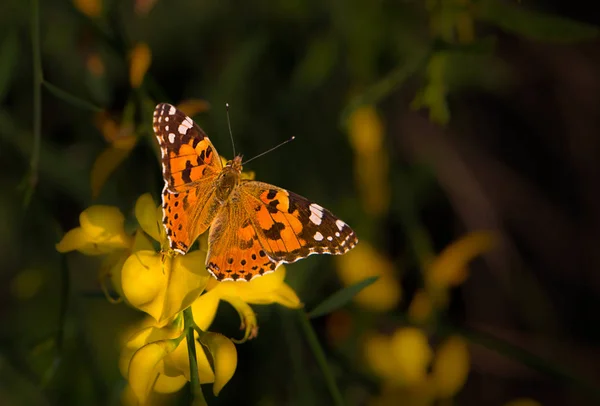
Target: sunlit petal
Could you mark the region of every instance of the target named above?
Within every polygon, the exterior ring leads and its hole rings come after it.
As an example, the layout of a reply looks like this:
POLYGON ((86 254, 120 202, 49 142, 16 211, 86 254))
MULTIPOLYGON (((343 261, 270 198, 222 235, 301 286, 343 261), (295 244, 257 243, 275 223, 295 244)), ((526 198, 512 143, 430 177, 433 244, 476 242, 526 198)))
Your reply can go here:
POLYGON ((157 206, 149 192, 139 197, 135 206, 135 215, 139 225, 147 234, 157 241, 161 241, 160 236, 160 226, 161 218, 157 216, 157 206))
POLYGON ((173 339, 153 342, 142 347, 134 354, 129 364, 128 379, 130 386, 141 404, 145 403, 148 396, 152 390, 154 384, 162 371, 162 362, 165 357, 176 349, 180 342, 179 340, 173 339))
POLYGON ((236 369, 237 363, 237 352, 234 344, 226 337, 220 334, 207 332, 202 337, 202 343, 207 346, 214 362, 214 367, 215 379, 213 387, 213 392, 216 397, 221 390, 232 377, 236 369))

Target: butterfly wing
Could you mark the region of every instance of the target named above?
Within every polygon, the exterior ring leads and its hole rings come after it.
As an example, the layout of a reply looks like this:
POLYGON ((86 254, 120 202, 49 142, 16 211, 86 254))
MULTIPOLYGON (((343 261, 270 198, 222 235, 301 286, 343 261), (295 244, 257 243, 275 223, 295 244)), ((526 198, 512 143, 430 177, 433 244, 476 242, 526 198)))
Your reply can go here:
POLYGON ((185 191, 196 187, 198 183, 204 182, 220 173, 222 169, 222 163, 214 147, 202 129, 189 117, 172 105, 165 103, 157 104, 154 112, 153 127, 160 146, 164 181, 168 191, 175 193, 185 191))
POLYGON ((356 234, 349 226, 326 209, 296 194, 265 183, 253 181, 246 181, 241 183, 230 203, 216 217, 209 234, 209 250, 207 258, 207 268, 220 280, 250 280, 255 277, 274 271, 281 263, 290 263, 313 254, 343 254, 355 246, 357 242, 356 234))
POLYGON ((161 150, 163 175, 165 183, 162 195, 163 222, 171 248, 184 255, 196 238, 208 228, 218 209, 218 203, 214 197, 217 178, 222 169, 222 163, 213 145, 201 128, 182 112, 170 104, 162 103, 155 107, 153 125, 161 150))

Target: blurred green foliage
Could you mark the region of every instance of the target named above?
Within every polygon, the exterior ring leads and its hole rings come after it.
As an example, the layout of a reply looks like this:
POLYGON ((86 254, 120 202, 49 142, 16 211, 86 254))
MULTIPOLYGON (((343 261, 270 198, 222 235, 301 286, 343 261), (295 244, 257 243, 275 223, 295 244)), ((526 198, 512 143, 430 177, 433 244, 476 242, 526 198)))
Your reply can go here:
MULTIPOLYGON (((79 213, 92 204, 117 205, 132 222, 136 197, 149 191, 158 202, 162 181, 151 120, 155 103, 205 100, 211 108, 194 116, 223 156, 231 156, 225 106, 229 102, 235 148, 249 158, 294 135, 296 141, 248 165, 260 180, 282 186, 315 200, 352 224, 362 242, 382 256, 370 262, 393 270, 385 277, 402 287, 402 298, 388 310, 376 311, 340 300, 335 313, 313 320, 276 306, 257 307, 261 331, 257 339, 238 347, 240 361, 234 378, 210 404, 327 405, 340 398, 347 404, 417 404, 411 387, 388 387, 363 357, 365 335, 396 333, 386 346, 402 341, 402 327, 418 325, 418 345, 436 347, 447 335, 458 334, 471 344, 470 378, 449 396, 457 404, 502 404, 514 398, 531 397, 546 405, 598 403, 598 302, 597 261, 598 211, 596 163, 599 80, 597 16, 588 14, 586 23, 573 19, 580 6, 495 0, 364 1, 206 1, 126 0, 30 1, 4 0, 0 5, 0 282, 0 405, 119 404, 125 382, 117 367, 122 332, 142 315, 125 305, 107 302, 97 280, 98 260, 76 254, 61 257, 54 248, 65 231, 77 226, 79 213), (491 228, 503 239, 499 251, 476 263, 474 277, 447 288, 434 315, 423 323, 411 320, 421 290, 427 283, 426 269, 441 250, 464 233, 491 228), (380 139, 369 156, 352 137, 352 116, 363 107, 379 111, 380 139), (132 50, 139 44, 147 44, 152 56, 140 86, 131 83, 132 50), (91 169, 103 150, 118 148, 112 165, 104 165, 98 196, 92 196, 91 169), (370 211, 362 183, 383 185, 388 204, 370 211), (371 178, 361 179, 366 158, 383 165, 371 178), (128 135, 136 139, 124 150, 118 142, 128 135), (113 131, 102 130, 107 123, 114 123, 113 131)), ((311 258, 288 267, 288 280, 310 311, 343 287, 331 258, 311 258)), ((229 336, 239 335, 235 311, 222 305, 213 328, 229 336)), ((164 403, 187 404, 191 397, 186 389, 164 403)))

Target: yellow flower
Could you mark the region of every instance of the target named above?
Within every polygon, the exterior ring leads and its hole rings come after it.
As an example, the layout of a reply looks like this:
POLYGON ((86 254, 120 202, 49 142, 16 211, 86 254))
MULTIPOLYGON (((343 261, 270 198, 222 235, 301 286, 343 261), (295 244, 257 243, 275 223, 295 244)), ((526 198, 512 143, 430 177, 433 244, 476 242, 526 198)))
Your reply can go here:
POLYGON ((150 47, 145 43, 139 43, 132 49, 129 56, 130 58, 130 83, 133 88, 140 88, 146 73, 150 65, 152 57, 150 47))
POLYGON ((375 373, 386 381, 401 386, 412 386, 424 382, 427 374, 427 369, 432 357, 432 352, 426 336, 422 330, 410 327, 398 329, 391 337, 378 335, 368 338, 365 343, 365 353, 368 364, 375 373))
POLYGON ((372 405, 394 404, 390 401, 399 396, 406 400, 407 404, 418 404, 429 405, 436 399, 447 399, 456 395, 465 384, 469 370, 470 360, 466 342, 461 336, 452 336, 443 341, 434 352, 428 343, 428 339, 423 330, 412 327, 398 328, 391 336, 373 334, 367 337, 364 342, 364 353, 367 364, 370 368, 383 382, 382 396, 374 399, 372 405), (431 363, 431 372, 427 372, 431 363))
POLYGON ((211 278, 206 288, 207 292, 198 298, 192 305, 195 323, 203 330, 207 329, 214 319, 220 299, 230 303, 237 311, 240 316, 245 333, 242 341, 255 337, 258 328, 255 314, 249 304, 267 304, 278 303, 289 308, 298 308, 302 307, 300 300, 292 288, 284 282, 285 276, 285 266, 280 266, 276 271, 254 279, 249 282, 229 281, 219 282, 211 278))
POLYGON ((435 288, 444 288, 456 286, 464 282, 468 275, 466 270, 467 264, 477 256, 489 251, 497 244, 496 237, 493 233, 486 231, 479 231, 471 233, 452 243, 442 251, 432 263, 427 271, 426 276, 428 284, 435 288))
POLYGON ((357 108, 348 118, 348 128, 350 143, 355 153, 355 176, 362 202, 366 212, 373 215, 379 216, 387 212, 390 200, 390 189, 388 177, 389 167, 389 160, 384 143, 385 130, 380 116, 372 105, 357 108))
MULTIPOLYGON (((170 393, 178 391, 190 380, 190 369, 186 338, 184 333, 182 317, 178 316, 174 318, 172 322, 163 327, 153 326, 151 319, 142 322, 141 329, 130 336, 126 341, 120 356, 119 366, 122 374, 128 379, 130 389, 141 404, 145 403, 148 398, 153 392, 162 393, 170 393)), ((232 377, 237 365, 237 352, 232 342, 224 336, 214 333, 201 333, 199 339, 206 347, 211 355, 214 371, 201 345, 197 339, 195 343, 199 379, 201 384, 214 383, 213 391, 216 396, 224 386, 232 377)))
POLYGON ((81 12, 89 17, 96 18, 100 16, 102 12, 103 5, 101 0, 73 0, 74 6, 81 12))
MULTIPOLYGON (((150 249, 146 249, 132 253, 123 264, 121 275, 121 282, 124 294, 129 303, 150 315, 158 322, 162 322, 172 317, 189 306, 203 292, 210 277, 204 266, 205 254, 199 251, 189 252, 186 256, 178 255, 173 256, 150 249)), ((145 194, 138 199, 135 210, 138 221, 142 229, 151 237, 160 242, 161 247, 168 247, 168 243, 161 220, 162 217, 160 207, 157 207, 149 194, 145 194)))
POLYGON ((457 394, 464 385, 468 376, 470 359, 466 341, 461 336, 452 336, 445 340, 437 349, 432 369, 432 377, 437 393, 437 398, 450 398, 457 394))
POLYGON ((90 183, 93 197, 97 197, 109 177, 116 169, 129 155, 137 143, 138 139, 134 132, 133 119, 133 108, 127 108, 120 123, 117 122, 106 113, 100 113, 96 118, 96 124, 105 139, 109 144, 98 156, 93 164, 90 176, 90 183))
POLYGON ((371 245, 363 241, 351 251, 344 255, 335 258, 337 267, 338 274, 344 285, 348 286, 359 282, 371 276, 378 276, 377 280, 354 296, 353 301, 366 309, 373 311, 387 311, 392 309, 398 305, 401 297, 401 291, 399 283, 396 278, 394 265, 386 258, 375 250, 371 245))
POLYGON ((80 226, 67 232, 56 246, 56 248, 59 252, 64 253, 76 250, 88 255, 97 255, 106 254, 117 251, 130 248, 133 242, 132 237, 127 234, 124 229, 124 215, 115 207, 96 205, 98 206, 92 206, 82 212, 80 216, 80 226))

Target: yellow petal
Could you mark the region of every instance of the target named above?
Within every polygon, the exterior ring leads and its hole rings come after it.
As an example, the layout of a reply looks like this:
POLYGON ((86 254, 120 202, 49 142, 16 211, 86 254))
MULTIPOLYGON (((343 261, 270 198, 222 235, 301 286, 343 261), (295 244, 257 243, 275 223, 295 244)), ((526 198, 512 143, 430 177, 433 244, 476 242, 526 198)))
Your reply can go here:
POLYGON ((75 7, 81 12, 89 17, 94 18, 100 16, 102 11, 102 0, 73 0, 75 7))
POLYGON ((137 323, 135 323, 123 333, 121 339, 122 345, 119 360, 119 369, 124 377, 128 377, 128 370, 131 359, 134 353, 139 349, 145 345, 152 342, 177 338, 182 335, 183 327, 181 320, 177 319, 171 323, 164 326, 158 326, 154 320, 150 317, 149 316, 137 323))
POLYGON ((384 131, 381 120, 377 112, 373 106, 369 105, 357 109, 350 115, 348 125, 350 141, 353 148, 357 153, 364 154, 369 154, 374 152, 378 152, 382 150, 383 136, 384 131))
POLYGON ((115 235, 123 232, 124 216, 118 208, 111 206, 95 205, 88 208, 80 214, 80 224, 86 234, 92 238, 99 238, 106 234, 115 235))
POLYGON ((123 295, 121 280, 121 272, 124 264, 129 255, 128 250, 122 250, 120 251, 116 251, 107 255, 100 266, 99 275, 99 279, 104 289, 104 292, 108 300, 116 302, 125 295, 123 295), (116 292, 119 297, 115 298, 109 294, 108 289, 109 287, 104 285, 110 281, 112 287, 116 292))
POLYGON ((151 53, 150 49, 147 44, 141 43, 136 45, 133 49, 130 54, 130 83, 133 88, 138 88, 142 83, 145 75, 150 65, 151 61, 151 53))
POLYGON ((245 302, 238 297, 232 296, 228 296, 221 298, 231 304, 236 310, 241 320, 241 329, 245 329, 244 337, 240 340, 232 340, 237 343, 242 343, 250 339, 255 338, 258 332, 258 325, 256 315, 252 308, 245 302))
POLYGON ((392 309, 398 305, 401 295, 400 285, 395 276, 395 269, 392 263, 386 258, 380 254, 369 244, 363 241, 352 250, 346 254, 335 258, 336 262, 336 267, 339 276, 344 285, 348 286, 360 282, 369 277, 374 276, 379 276, 376 281, 359 292, 353 299, 354 302, 368 310, 375 311, 386 311, 392 309))
POLYGON ((140 251, 131 255, 124 264, 122 272, 122 281, 123 291, 129 303, 150 315, 159 322, 166 320, 191 305, 205 288, 209 275, 203 266, 204 262, 204 254, 197 251, 191 252, 184 256, 178 255, 174 259, 156 253, 152 251, 140 251))
POLYGON ((149 192, 139 197, 135 206, 135 215, 139 225, 147 234, 157 241, 161 241, 160 234, 161 218, 157 216, 157 206, 149 192))
POLYGON ((177 104, 177 108, 188 116, 192 117, 197 114, 208 111, 210 108, 210 104, 206 100, 196 99, 187 99, 177 104))
POLYGON ((157 254, 153 251, 139 251, 129 256, 124 265, 122 271, 122 281, 123 293, 130 304, 147 313, 158 321, 162 312, 162 305, 164 301, 164 290, 165 276, 163 272, 163 264, 161 260, 161 255, 157 254))
POLYGON ((271 301, 268 303, 277 303, 286 307, 295 309, 302 308, 303 304, 300 300, 295 291, 288 285, 284 283, 276 290, 271 294, 271 301))
POLYGON ((236 369, 237 363, 237 352, 235 346, 231 340, 220 334, 208 332, 202 336, 202 343, 206 345, 212 356, 214 367, 215 379, 213 387, 213 392, 216 397, 225 385, 232 377, 236 369))
POLYGON ((188 381, 183 375, 171 376, 164 374, 160 374, 157 379, 153 387, 153 391, 157 393, 167 394, 176 392, 180 390, 188 381))
POLYGON ((154 250, 154 247, 151 241, 147 238, 145 233, 138 229, 134 235, 134 240, 131 251, 134 252, 145 250, 154 250))
POLYGON ((432 263, 426 275, 428 281, 432 286, 440 288, 455 286, 460 284, 467 278, 466 268, 467 264, 477 256, 490 250, 496 245, 496 237, 492 232, 482 231, 471 233, 446 247, 432 263))
POLYGON ((152 390, 155 383, 161 373, 162 362, 165 357, 176 349, 179 344, 179 340, 173 339, 153 342, 144 346, 134 353, 129 365, 128 380, 130 385, 139 402, 143 404, 152 390))
POLYGON ((383 146, 384 132, 382 121, 373 106, 364 106, 355 110, 349 117, 348 126, 350 142, 355 154, 355 177, 362 203, 367 213, 376 216, 382 215, 388 210, 390 199, 390 187, 388 178, 389 164, 388 153, 383 146))
MULTIPOLYGON (((175 375, 175 373, 185 376, 186 380, 190 381, 190 370, 189 357, 187 345, 187 338, 184 338, 177 349, 165 359, 165 369, 169 371, 169 375, 175 375)), ((200 384, 210 383, 214 382, 215 376, 204 350, 198 341, 195 339, 196 354, 200 384)))
POLYGON ((520 398, 509 401, 503 406, 542 406, 542 404, 537 401, 534 400, 529 398, 520 398))
POLYGON ((210 291, 200 296, 192 305, 192 309, 194 321, 199 328, 204 331, 208 330, 213 321, 217 311, 220 300, 220 296, 213 291, 210 291))
POLYGON ((423 323, 431 316, 433 308, 433 304, 431 299, 427 292, 423 289, 419 289, 414 295, 409 307, 408 314, 412 322, 419 323, 423 323))
POLYGON ((110 146, 100 153, 93 164, 90 177, 90 181, 92 192, 92 197, 96 198, 109 177, 128 156, 135 145, 138 137, 131 135, 130 136, 124 137, 110 146))
POLYGON ((432 371, 433 377, 439 398, 450 398, 456 395, 464 385, 468 376, 470 360, 467 344, 463 338, 458 336, 453 336, 445 340, 438 349, 434 361, 432 371))
POLYGON ((425 380, 427 369, 432 357, 432 352, 426 336, 422 330, 410 327, 406 328, 398 329, 391 338, 392 352, 397 365, 398 377, 400 383, 410 386, 420 384, 425 380))
POLYGON ((392 349, 390 337, 379 334, 373 334, 366 337, 363 346, 366 363, 376 375, 383 379, 394 379, 397 374, 397 365, 394 358, 391 354, 392 349))
MULTIPOLYGON (((91 244, 88 240, 87 235, 83 231, 82 227, 78 227, 68 231, 63 237, 60 242, 56 244, 56 248, 58 252, 64 253, 76 250, 80 250, 84 248, 86 244, 89 244, 91 249, 91 244)), ((96 250, 95 254, 101 254, 102 252, 96 250)), ((85 253, 89 255, 93 255, 92 251, 85 253)))

